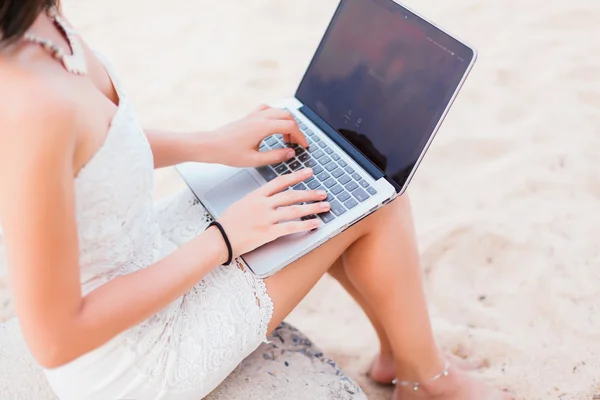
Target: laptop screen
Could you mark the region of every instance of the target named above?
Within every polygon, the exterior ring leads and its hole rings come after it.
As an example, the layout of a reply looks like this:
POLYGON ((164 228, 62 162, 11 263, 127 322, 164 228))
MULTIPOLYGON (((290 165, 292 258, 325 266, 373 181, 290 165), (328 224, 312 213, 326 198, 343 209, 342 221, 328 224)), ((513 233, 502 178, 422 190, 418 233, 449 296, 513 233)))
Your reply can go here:
POLYGON ((472 50, 391 0, 342 0, 334 18, 296 93, 296 97, 350 142, 400 187, 404 186, 474 57, 472 50))

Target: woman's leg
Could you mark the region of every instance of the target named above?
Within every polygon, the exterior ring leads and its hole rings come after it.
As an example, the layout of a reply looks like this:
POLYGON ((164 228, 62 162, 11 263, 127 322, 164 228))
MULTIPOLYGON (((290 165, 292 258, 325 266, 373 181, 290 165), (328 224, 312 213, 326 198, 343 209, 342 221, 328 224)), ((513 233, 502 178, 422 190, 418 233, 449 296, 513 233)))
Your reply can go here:
MULTIPOLYGON (((419 381, 425 380, 441 371, 445 361, 434 340, 422 288, 421 277, 412 224, 408 199, 404 196, 351 228, 266 281, 268 291, 275 305, 274 315, 269 327, 270 332, 289 314, 316 283, 341 257, 344 270, 352 284, 366 301, 381 324, 382 330, 387 337, 395 359, 397 373, 400 379, 419 381), (400 243, 398 238, 405 238, 400 243)), ((452 379, 444 378, 441 387, 443 398, 464 400, 494 398, 483 386, 478 385, 477 392, 466 392, 474 383, 461 377, 457 370, 452 379)))
MULTIPOLYGON (((396 377, 395 362, 393 352, 389 340, 381 322, 372 307, 351 282, 345 270, 342 258, 340 258, 335 263, 327 272, 346 290, 362 309, 367 316, 378 336, 380 344, 380 349, 379 353, 372 364, 368 374, 371 379, 382 384, 391 384, 396 377)), ((446 357, 455 367, 465 370, 473 370, 477 369, 477 365, 452 354, 447 354, 446 357)), ((400 242, 404 238, 398 238, 400 242)), ((401 263, 402 259, 397 261, 401 263)), ((410 215, 405 216, 410 218, 410 215)))
POLYGON ((377 334, 380 345, 379 353, 371 367, 369 373, 369 377, 377 382, 385 384, 391 384, 396 375, 395 368, 395 363, 390 342, 380 320, 371 306, 352 283, 346 273, 342 258, 341 258, 329 269, 328 273, 346 290, 362 309, 368 318, 377 334))

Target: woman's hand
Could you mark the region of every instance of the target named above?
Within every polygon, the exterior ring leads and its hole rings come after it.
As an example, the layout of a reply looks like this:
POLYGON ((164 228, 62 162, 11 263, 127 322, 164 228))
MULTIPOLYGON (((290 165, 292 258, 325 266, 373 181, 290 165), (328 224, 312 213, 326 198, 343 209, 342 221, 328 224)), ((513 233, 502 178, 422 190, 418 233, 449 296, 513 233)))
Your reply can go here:
POLYGON ((247 253, 280 237, 296 233, 308 231, 318 228, 321 222, 319 218, 297 221, 303 217, 326 212, 330 210, 330 204, 322 201, 328 196, 324 191, 308 191, 284 190, 313 176, 312 170, 307 168, 275 179, 259 189, 251 193, 241 200, 229 207, 222 216, 218 219, 227 234, 232 246, 234 257, 247 253), (300 204, 304 202, 311 204, 300 204))
POLYGON ((285 110, 273 108, 263 105, 244 118, 229 124, 210 133, 205 137, 206 143, 200 151, 205 154, 200 155, 204 162, 210 162, 239 167, 256 167, 275 164, 288 160, 294 156, 294 150, 285 148, 264 152, 259 152, 259 147, 262 140, 269 136, 276 134, 282 134, 286 143, 295 143, 303 147, 309 147, 306 139, 299 129, 291 113, 285 110))

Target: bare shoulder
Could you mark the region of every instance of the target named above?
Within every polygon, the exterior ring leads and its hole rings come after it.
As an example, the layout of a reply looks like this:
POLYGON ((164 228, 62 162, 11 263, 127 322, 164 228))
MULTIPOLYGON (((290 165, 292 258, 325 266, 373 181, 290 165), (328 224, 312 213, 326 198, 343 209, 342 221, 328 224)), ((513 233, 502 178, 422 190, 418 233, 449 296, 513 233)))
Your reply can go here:
POLYGON ((52 78, 17 68, 8 62, 0 61, 0 74, 3 78, 0 87, 0 119, 3 127, 0 131, 0 155, 5 156, 23 151, 39 149, 47 152, 64 151, 63 155, 72 150, 75 142, 75 120, 77 107, 73 100, 53 82, 52 78))

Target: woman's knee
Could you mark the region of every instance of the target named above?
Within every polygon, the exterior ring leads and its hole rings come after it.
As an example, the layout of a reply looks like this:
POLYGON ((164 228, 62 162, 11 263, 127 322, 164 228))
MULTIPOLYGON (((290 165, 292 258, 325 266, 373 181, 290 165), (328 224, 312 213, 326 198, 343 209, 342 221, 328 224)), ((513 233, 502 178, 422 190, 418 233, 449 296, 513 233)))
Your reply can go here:
POLYGON ((392 202, 375 212, 371 221, 373 225, 378 226, 385 226, 385 225, 398 223, 398 221, 408 221, 412 223, 412 212, 409 195, 405 194, 396 199, 392 202))

